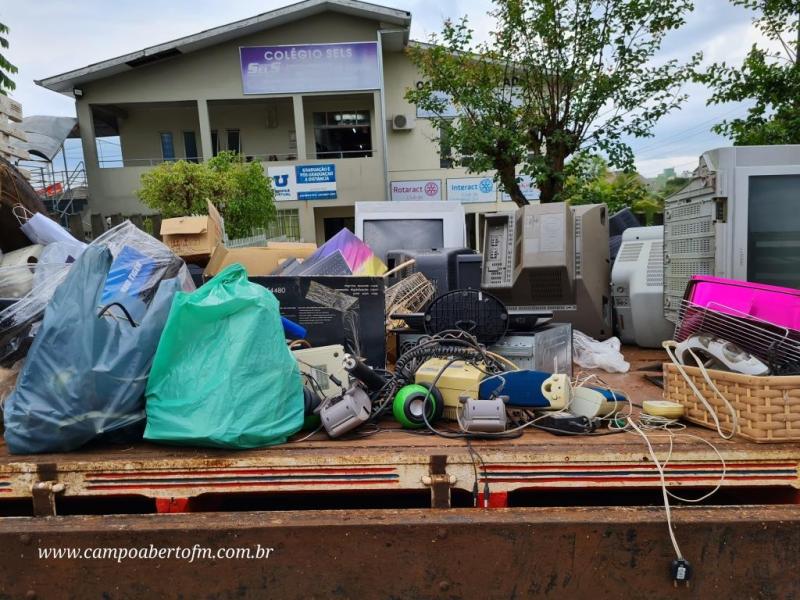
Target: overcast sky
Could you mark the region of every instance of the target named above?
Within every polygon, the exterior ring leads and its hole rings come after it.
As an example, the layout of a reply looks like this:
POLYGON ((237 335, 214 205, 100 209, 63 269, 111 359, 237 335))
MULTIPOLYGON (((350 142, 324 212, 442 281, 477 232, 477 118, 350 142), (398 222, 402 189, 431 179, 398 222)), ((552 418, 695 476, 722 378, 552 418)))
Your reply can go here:
MULTIPOLYGON (((40 0, 36 2, 5 2, 0 10, 0 20, 10 27, 10 48, 6 55, 19 69, 17 89, 11 96, 22 102, 25 114, 75 115, 74 104, 71 99, 36 86, 33 81, 205 29, 255 15, 291 3, 283 0, 167 0, 139 0, 135 2, 110 2, 106 0, 40 0)), ((746 112, 743 106, 729 105, 706 107, 707 89, 690 84, 685 88, 691 97, 681 110, 663 119, 654 131, 656 137, 632 141, 640 173, 652 177, 666 167, 676 167, 678 172, 695 167, 700 152, 730 143, 711 133, 709 127, 723 118, 736 117, 746 112)), ((663 58, 676 57, 688 58, 694 51, 703 50, 706 62, 723 60, 739 64, 749 47, 761 37, 751 24, 751 13, 730 4, 729 0, 695 0, 695 11, 688 16, 686 27, 669 35, 662 52, 663 58)), ((427 39, 430 34, 438 31, 444 18, 467 15, 481 37, 489 31, 491 20, 486 14, 488 3, 484 0, 383 0, 376 3, 412 11, 412 39, 427 39)), ((72 158, 77 149, 70 149, 67 156, 72 158)))

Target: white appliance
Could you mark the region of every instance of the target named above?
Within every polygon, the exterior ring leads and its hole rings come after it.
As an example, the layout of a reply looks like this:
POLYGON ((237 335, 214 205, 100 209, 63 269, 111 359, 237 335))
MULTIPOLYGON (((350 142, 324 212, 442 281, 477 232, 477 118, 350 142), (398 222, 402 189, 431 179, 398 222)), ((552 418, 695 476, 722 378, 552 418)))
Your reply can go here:
POLYGON ((621 245, 612 269, 611 278, 611 286, 615 311, 615 323, 621 341, 625 344, 631 344, 647 348, 659 348, 663 340, 672 339, 675 325, 663 317, 663 226, 629 228, 623 232, 621 245))
POLYGON ((664 227, 664 315, 675 322, 687 281, 693 275, 709 275, 796 288, 800 287, 800 145, 721 147, 703 154, 692 179, 686 187, 665 200, 664 227))
POLYGON ((366 243, 381 260, 385 262, 388 250, 403 249, 423 249, 464 247, 466 238, 464 207, 459 202, 437 201, 406 201, 402 202, 355 202, 355 234, 366 243))

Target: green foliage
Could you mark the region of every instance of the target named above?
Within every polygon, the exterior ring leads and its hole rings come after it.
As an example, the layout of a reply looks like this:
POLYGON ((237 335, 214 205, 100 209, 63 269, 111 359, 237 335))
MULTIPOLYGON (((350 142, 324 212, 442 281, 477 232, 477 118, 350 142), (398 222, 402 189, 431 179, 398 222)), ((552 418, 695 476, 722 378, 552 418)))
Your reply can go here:
MULTIPOLYGON (((3 54, 0 54, 0 94, 6 95, 7 91, 13 91, 16 87, 14 82, 9 76, 18 73, 17 67, 10 63, 3 54)), ((0 48, 4 49, 8 49, 10 45, 6 36, 9 32, 9 28, 0 22, 0 48)))
POLYGON ((466 19, 445 22, 441 35, 432 37, 432 45, 412 47, 408 53, 424 78, 422 87, 407 91, 406 98, 421 108, 437 115, 432 120, 458 155, 471 157, 467 164, 471 173, 494 169, 502 186, 518 204, 525 204, 514 170, 536 178, 543 202, 560 200, 568 173, 567 158, 583 150, 602 151, 615 168, 632 169, 634 156, 624 137, 649 137, 654 123, 686 100, 679 87, 690 77, 701 56, 695 55, 684 65, 673 59, 656 65, 654 58, 668 32, 683 26, 685 13, 693 8, 690 0, 494 0, 496 25, 490 43, 476 45, 466 19), (459 118, 447 118, 444 112, 448 98, 456 106, 459 118))
POLYGON ((778 52, 753 45, 740 67, 733 67, 724 63, 716 63, 696 78, 715 89, 708 104, 720 104, 729 102, 754 101, 754 105, 748 109, 746 117, 723 121, 714 127, 714 131, 730 138, 738 145, 800 144, 800 2, 796 0, 731 0, 736 4, 759 12, 754 22, 765 38, 781 48, 778 52))
POLYGON ((662 205, 659 199, 651 193, 642 178, 636 172, 611 172, 606 161, 602 157, 585 153, 579 153, 567 165, 562 198, 574 205, 605 203, 612 214, 626 207, 631 207, 637 212, 658 213, 662 205))
POLYGON ((238 155, 232 152, 223 152, 205 163, 197 163, 184 161, 166 162, 143 174, 137 195, 144 204, 160 212, 163 218, 167 218, 195 214, 207 214, 206 200, 210 200, 218 209, 225 220, 226 232, 230 238, 250 236, 254 227, 265 227, 275 219, 274 195, 271 183, 259 162, 246 162, 238 155))

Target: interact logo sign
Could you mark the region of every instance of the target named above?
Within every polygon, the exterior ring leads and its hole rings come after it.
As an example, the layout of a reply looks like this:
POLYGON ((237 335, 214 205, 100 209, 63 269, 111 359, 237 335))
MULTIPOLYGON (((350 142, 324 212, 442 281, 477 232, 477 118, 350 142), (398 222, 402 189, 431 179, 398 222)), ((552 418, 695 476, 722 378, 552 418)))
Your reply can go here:
POLYGON ((497 195, 496 185, 492 178, 486 177, 466 177, 464 178, 453 178, 447 179, 447 200, 465 203, 476 202, 495 202, 497 195))

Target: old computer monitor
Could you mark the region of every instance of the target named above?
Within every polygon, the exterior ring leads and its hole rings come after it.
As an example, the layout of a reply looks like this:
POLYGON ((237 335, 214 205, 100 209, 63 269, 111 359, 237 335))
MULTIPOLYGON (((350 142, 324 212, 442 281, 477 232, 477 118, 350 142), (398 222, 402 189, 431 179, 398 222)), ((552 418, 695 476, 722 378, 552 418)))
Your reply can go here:
POLYGON ((355 234, 369 245, 377 257, 386 262, 388 251, 398 249, 422 249, 463 247, 465 243, 465 213, 462 205, 458 202, 426 201, 410 202, 356 202, 355 207, 355 234))
POLYGON ((552 311, 554 321, 569 322, 576 328, 597 339, 605 339, 612 334, 609 282, 610 270, 607 207, 601 204, 571 207, 562 202, 525 206, 512 213, 487 214, 484 234, 482 288, 497 296, 509 306, 552 311))

